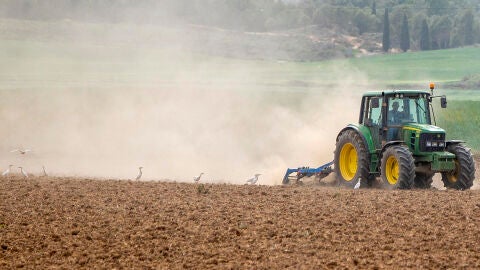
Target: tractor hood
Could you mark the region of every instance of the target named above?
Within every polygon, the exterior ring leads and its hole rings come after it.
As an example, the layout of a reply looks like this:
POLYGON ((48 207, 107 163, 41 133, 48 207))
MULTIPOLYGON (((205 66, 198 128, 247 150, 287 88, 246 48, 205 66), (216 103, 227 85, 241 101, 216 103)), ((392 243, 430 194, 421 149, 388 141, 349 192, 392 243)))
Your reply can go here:
POLYGON ((407 124, 405 124, 402 128, 404 129, 411 130, 423 133, 441 133, 445 134, 445 130, 436 126, 427 124, 409 123, 407 124))

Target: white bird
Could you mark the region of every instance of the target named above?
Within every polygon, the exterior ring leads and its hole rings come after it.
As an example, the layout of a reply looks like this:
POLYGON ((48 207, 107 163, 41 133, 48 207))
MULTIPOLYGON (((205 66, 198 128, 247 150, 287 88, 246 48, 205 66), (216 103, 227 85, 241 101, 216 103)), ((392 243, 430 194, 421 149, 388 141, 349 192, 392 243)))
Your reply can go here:
POLYGON ((22 168, 24 167, 18 167, 21 171, 22 175, 26 178, 28 178, 28 173, 22 168))
POLYGON ((142 174, 142 168, 144 167, 140 166, 139 169, 139 173, 136 178, 135 180, 139 180, 141 178, 142 174))
POLYGON ((45 166, 42 166, 43 172, 43 176, 48 176, 47 172, 46 171, 45 166))
POLYGON ((14 153, 12 152, 19 152, 21 154, 27 154, 25 153, 32 151, 29 149, 14 149, 10 151, 10 152, 14 153))
POLYGON ((200 173, 200 175, 193 177, 194 182, 198 183, 199 182, 201 177, 204 173, 202 173, 204 172, 200 173))
POLYGON ((251 184, 256 184, 257 180, 258 182, 258 177, 262 174, 255 174, 255 175, 254 177, 247 180, 246 182, 251 184))
POLYGON ((10 173, 11 169, 11 167, 14 165, 9 165, 9 168, 5 170, 2 174, 2 176, 6 176, 10 173))
POLYGON ((361 184, 361 179, 360 177, 354 187, 354 190, 359 189, 361 184))

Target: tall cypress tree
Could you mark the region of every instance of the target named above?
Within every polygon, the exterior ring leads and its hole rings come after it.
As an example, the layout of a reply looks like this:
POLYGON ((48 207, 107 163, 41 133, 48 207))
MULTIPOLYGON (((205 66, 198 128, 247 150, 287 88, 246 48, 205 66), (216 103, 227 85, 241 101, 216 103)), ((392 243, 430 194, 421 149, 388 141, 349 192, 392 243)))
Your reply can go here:
POLYGON ((428 25, 426 20, 425 18, 422 22, 421 34, 420 39, 420 49, 423 50, 431 50, 430 37, 428 25))
POLYGON ((465 45, 472 45, 474 42, 474 33, 473 29, 474 21, 474 16, 471 10, 468 10, 465 14, 463 20, 465 33, 464 42, 465 45))
POLYGON ((382 45, 383 51, 387 53, 390 48, 390 27, 388 9, 386 8, 385 7, 384 24, 383 36, 382 45))
POLYGON ((402 27, 401 31, 400 44, 400 48, 405 52, 409 50, 410 48, 410 38, 409 33, 408 20, 406 14, 404 14, 402 27))

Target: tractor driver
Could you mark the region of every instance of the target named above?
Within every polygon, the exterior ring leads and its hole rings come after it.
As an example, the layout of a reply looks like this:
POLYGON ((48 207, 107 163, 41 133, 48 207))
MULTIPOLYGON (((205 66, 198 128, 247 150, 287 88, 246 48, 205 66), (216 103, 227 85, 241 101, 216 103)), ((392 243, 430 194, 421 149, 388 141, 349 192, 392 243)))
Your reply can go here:
POLYGON ((399 102, 398 101, 394 101, 392 105, 392 111, 391 109, 388 113, 388 116, 389 124, 397 125, 400 124, 403 117, 403 112, 398 111, 399 106, 399 102))
MULTIPOLYGON (((388 124, 393 126, 400 125, 402 121, 403 116, 404 116, 403 112, 398 111, 399 106, 399 102, 395 100, 392 104, 392 108, 393 109, 388 112, 388 124)), ((397 127, 390 127, 388 130, 387 135, 387 139, 388 141, 395 140, 399 139, 399 128, 397 127)))

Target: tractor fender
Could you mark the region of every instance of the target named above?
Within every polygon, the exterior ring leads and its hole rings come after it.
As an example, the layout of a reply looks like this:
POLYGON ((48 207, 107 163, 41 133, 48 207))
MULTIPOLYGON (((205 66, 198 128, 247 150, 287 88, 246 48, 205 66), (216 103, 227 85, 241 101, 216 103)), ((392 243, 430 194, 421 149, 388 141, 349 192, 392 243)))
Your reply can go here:
POLYGON ((386 149, 394 145, 405 145, 405 142, 398 140, 394 141, 390 141, 385 144, 382 148, 379 154, 379 158, 381 158, 386 149))
POLYGON ((466 142, 462 140, 461 140, 449 140, 445 142, 445 147, 449 147, 447 146, 457 144, 464 143, 466 142))
POLYGON ((370 131, 364 126, 352 124, 349 124, 339 132, 336 138, 337 142, 339 137, 344 131, 349 130, 353 130, 359 134, 368 150, 370 154, 376 153, 375 152, 375 148, 373 140, 371 136, 370 135, 370 131))

